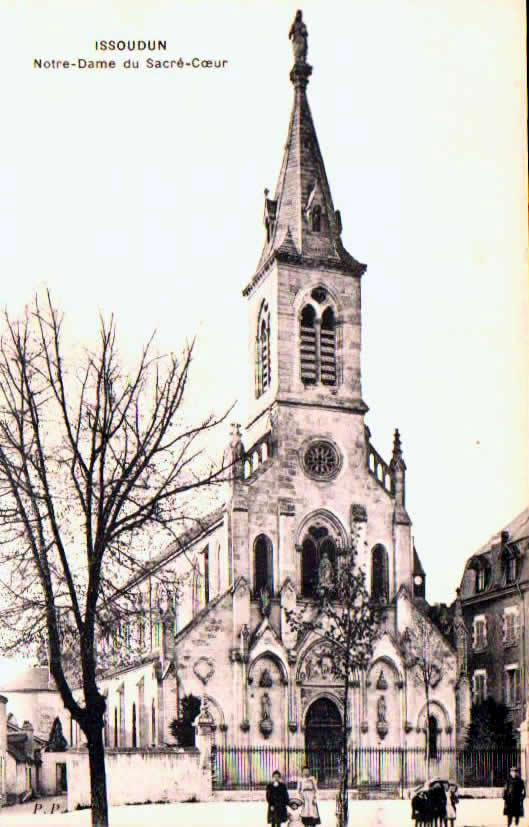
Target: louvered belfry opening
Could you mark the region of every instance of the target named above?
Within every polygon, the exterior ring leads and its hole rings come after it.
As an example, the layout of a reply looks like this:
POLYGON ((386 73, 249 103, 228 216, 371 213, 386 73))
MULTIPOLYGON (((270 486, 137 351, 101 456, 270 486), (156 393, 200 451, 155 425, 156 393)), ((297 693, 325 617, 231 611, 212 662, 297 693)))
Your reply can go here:
POLYGON ((259 397, 267 391, 270 385, 271 379, 270 337, 270 315, 267 304, 263 303, 259 317, 257 327, 256 354, 256 396, 259 397))
POLYGON ((267 326, 267 322, 264 318, 261 323, 261 381, 262 393, 265 393, 269 386, 270 382, 270 355, 269 332, 267 326))
POLYGON ((336 341, 335 318, 332 310, 329 306, 323 313, 321 321, 321 383, 327 385, 336 385, 336 341))
POLYGON ((306 384, 315 384, 317 381, 317 363, 316 340, 316 328, 315 324, 316 314, 314 308, 310 305, 306 305, 303 309, 301 316, 300 335, 301 380, 306 384))

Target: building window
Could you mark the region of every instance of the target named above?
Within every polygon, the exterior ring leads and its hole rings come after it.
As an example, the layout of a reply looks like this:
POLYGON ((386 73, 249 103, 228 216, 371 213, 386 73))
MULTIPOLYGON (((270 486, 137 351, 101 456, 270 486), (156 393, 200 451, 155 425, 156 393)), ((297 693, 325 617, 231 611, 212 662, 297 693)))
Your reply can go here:
POLYGON ((256 350, 256 396, 259 397, 267 391, 270 385, 271 377, 270 338, 270 314, 267 303, 263 302, 258 319, 257 327, 256 350))
POLYGON ((259 535, 256 539, 254 545, 254 593, 258 597, 263 589, 267 590, 271 597, 273 594, 273 549, 271 541, 264 535, 259 535))
POLYGON ((300 324, 300 354, 301 380, 306 385, 319 383, 329 386, 335 386, 337 382, 337 327, 335 313, 329 302, 327 294, 324 288, 317 288, 312 291, 311 296, 318 305, 317 310, 315 304, 310 303, 305 305, 301 311, 300 324), (326 303, 325 307, 319 306, 320 299, 326 303))
POLYGON ((302 595, 306 597, 314 597, 318 586, 320 563, 324 553, 332 565, 333 570, 336 571, 336 546, 334 541, 329 535, 327 528, 323 526, 311 526, 302 544, 302 595))
POLYGON ((119 734, 118 725, 118 711, 116 707, 114 707, 114 747, 117 748, 118 746, 118 736, 119 738, 118 732, 119 734))
POLYGON ((473 675, 472 696, 473 703, 482 703, 487 697, 487 675, 486 670, 476 670, 473 675))
POLYGON ((506 646, 513 645, 518 641, 519 631, 519 613, 517 607, 510 607, 505 609, 503 616, 503 641, 506 646))
POLYGON ((303 309, 301 316, 300 331, 300 349, 301 371, 301 379, 304 384, 316 384, 317 380, 317 363, 316 340, 316 313, 312 305, 306 305, 303 309))
POLYGON ((199 612, 200 608, 200 575, 196 562, 194 565, 192 579, 192 615, 195 616, 199 612))
POLYGON ((312 231, 315 232, 321 232, 321 208, 319 205, 315 205, 312 209, 311 213, 311 217, 312 231))
POLYGON ((513 664, 505 667, 505 704, 508 706, 516 706, 520 704, 520 672, 518 664, 513 664))
POLYGON ((335 320, 332 308, 327 307, 322 316, 320 337, 321 337, 320 351, 321 355, 321 380, 322 384, 333 386, 336 385, 336 341, 335 320))
POLYGON ((474 650, 484 650, 487 646, 487 623, 485 615, 475 616, 473 623, 473 646, 474 650))
POLYGON ((323 480, 327 480, 331 479, 337 475, 341 467, 341 457, 335 445, 329 441, 325 440, 317 440, 310 443, 304 452, 302 459, 303 468, 306 474, 314 479, 323 480))
POLYGON ((151 706, 151 724, 152 740, 151 742, 153 747, 156 746, 156 740, 157 742, 156 733, 156 713, 155 702, 153 698, 151 706))
POLYGON ((209 546, 207 546, 202 553, 203 555, 204 588, 204 602, 206 606, 209 603, 210 599, 210 571, 209 550, 209 546))
POLYGON ((371 556, 371 596, 374 601, 387 603, 389 599, 389 573, 388 554, 384 546, 379 544, 373 548, 371 556))

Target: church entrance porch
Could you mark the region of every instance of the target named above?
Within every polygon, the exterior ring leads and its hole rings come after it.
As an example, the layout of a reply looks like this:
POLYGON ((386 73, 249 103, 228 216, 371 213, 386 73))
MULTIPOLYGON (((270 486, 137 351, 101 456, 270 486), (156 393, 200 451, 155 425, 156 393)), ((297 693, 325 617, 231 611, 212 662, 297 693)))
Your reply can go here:
POLYGON ((342 735, 342 722, 340 713, 335 703, 329 699, 324 697, 316 700, 309 707, 305 721, 305 743, 307 764, 311 773, 317 780, 319 785, 332 787, 337 786, 339 776, 342 735))

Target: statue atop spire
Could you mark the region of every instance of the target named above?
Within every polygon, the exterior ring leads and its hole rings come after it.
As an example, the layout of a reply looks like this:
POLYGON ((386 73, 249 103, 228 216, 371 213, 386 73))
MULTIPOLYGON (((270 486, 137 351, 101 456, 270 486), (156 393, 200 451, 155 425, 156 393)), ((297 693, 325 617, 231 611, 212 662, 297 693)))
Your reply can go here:
POLYGON ((308 50, 308 33, 307 28, 302 19, 302 10, 297 10, 294 21, 289 32, 289 38, 292 42, 295 64, 305 64, 308 50))

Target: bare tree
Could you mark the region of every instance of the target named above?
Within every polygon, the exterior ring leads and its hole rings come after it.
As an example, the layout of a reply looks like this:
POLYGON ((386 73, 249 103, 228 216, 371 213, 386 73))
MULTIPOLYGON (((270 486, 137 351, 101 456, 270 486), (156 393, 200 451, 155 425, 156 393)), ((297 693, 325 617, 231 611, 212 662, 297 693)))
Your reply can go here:
POLYGON ((402 634, 400 641, 406 667, 411 670, 416 683, 424 690, 425 696, 426 717, 425 724, 425 742, 428 767, 432 756, 432 746, 430 742, 431 698, 431 691, 441 680, 444 664, 449 656, 447 648, 443 643, 440 635, 429 621, 421 615, 417 614, 412 628, 407 627, 402 634))
POLYGON ((371 659, 374 642, 380 627, 381 615, 379 607, 371 601, 365 583, 365 572, 357 563, 356 538, 354 538, 351 547, 339 554, 334 566, 330 561, 320 565, 320 574, 314 604, 301 612, 287 612, 287 619, 290 625, 298 634, 300 642, 310 636, 322 642, 332 658, 334 678, 343 682, 343 712, 340 755, 340 780, 337 798, 337 827, 346 827, 348 820, 349 755, 348 746, 349 694, 351 686, 367 668, 371 659))
POLYGON ((120 612, 135 611, 125 584, 146 571, 150 542, 161 535, 167 543, 181 514, 181 495, 222 480, 223 466, 206 462, 201 438, 224 419, 210 416, 194 425, 185 424, 183 404, 193 347, 186 347, 181 358, 154 355, 152 339, 143 349, 134 373, 126 373, 119 359, 114 318, 100 321, 99 341, 94 353, 86 352, 71 365, 64 355, 62 320, 48 293, 43 307, 37 299, 21 320, 15 321, 6 312, 0 346, 0 588, 4 606, 0 645, 5 654, 36 645, 39 639, 47 642, 50 670, 67 710, 86 736, 89 758, 93 826, 107 827, 108 815, 103 737, 105 701, 97 685, 97 633, 115 624, 120 612))

